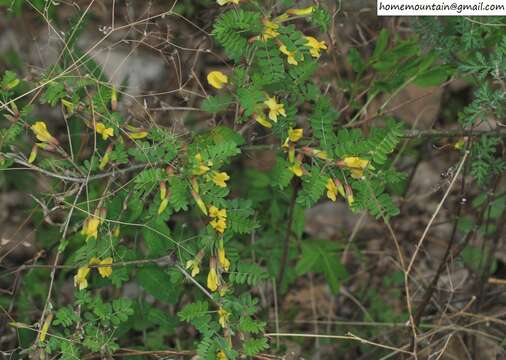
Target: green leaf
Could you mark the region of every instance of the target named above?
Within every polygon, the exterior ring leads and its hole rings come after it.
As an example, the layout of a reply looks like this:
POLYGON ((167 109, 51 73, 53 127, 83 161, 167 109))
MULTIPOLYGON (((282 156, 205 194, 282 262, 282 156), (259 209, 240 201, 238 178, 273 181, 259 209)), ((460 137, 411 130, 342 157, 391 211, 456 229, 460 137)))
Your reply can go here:
POLYGON ((423 72, 418 75, 417 76, 413 83, 418 86, 426 87, 431 86, 436 86, 441 84, 445 82, 448 77, 454 71, 448 66, 440 66, 423 72))
POLYGON ((379 59, 386 49, 388 45, 389 35, 387 28, 383 28, 380 32, 380 33, 377 39, 375 48, 373 54, 373 59, 379 59))
POLYGON ((221 112, 227 109, 233 102, 233 100, 231 96, 227 94, 223 94, 225 95, 211 96, 208 97, 202 102, 201 107, 203 111, 210 113, 216 113, 221 112))
POLYGON ((319 240, 311 240, 302 243, 302 255, 295 269, 298 276, 311 272, 323 273, 328 283, 331 290, 334 294, 338 294, 341 280, 347 277, 347 273, 340 261, 337 252, 340 246, 329 241, 319 240))
POLYGON ((141 286, 151 295, 155 298, 165 303, 174 304, 176 303, 182 290, 181 286, 176 286, 172 283, 171 278, 167 273, 156 266, 147 266, 140 269, 137 274, 137 278, 141 286))

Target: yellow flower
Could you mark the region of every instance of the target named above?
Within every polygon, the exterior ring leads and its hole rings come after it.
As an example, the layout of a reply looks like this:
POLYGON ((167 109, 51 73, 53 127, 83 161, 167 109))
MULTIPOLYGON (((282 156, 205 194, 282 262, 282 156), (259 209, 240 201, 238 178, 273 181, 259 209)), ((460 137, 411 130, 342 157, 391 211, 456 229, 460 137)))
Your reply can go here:
POLYGON ((269 109, 269 119, 275 122, 277 122, 277 116, 280 115, 284 117, 286 117, 286 113, 283 104, 277 103, 277 101, 275 97, 268 97, 268 99, 264 101, 264 103, 269 109))
POLYGON ((222 234, 223 234, 227 226, 226 221, 226 219, 222 218, 218 218, 211 220, 210 223, 209 223, 213 229, 222 234))
POLYGON ((200 210, 206 215, 208 214, 206 206, 204 202, 198 193, 193 190, 191 192, 192 196, 194 199, 200 210))
POLYGON ((38 152, 38 147, 35 145, 33 145, 31 152, 28 159, 28 163, 30 164, 34 162, 37 156, 38 152))
POLYGON ((53 318, 53 313, 49 313, 46 318, 39 334, 39 339, 37 339, 41 342, 45 341, 49 327, 53 318))
POLYGON ((199 260, 197 256, 196 258, 192 260, 188 260, 186 263, 186 269, 192 268, 191 269, 191 276, 194 277, 198 274, 200 273, 200 258, 199 260))
POLYGON ((195 159, 197 163, 193 170, 193 174, 198 176, 203 175, 209 171, 210 170, 210 166, 212 166, 212 162, 208 162, 208 165, 204 164, 202 157, 203 156, 199 153, 198 152, 195 156, 195 159))
POLYGON ((207 76, 207 80, 209 84, 213 87, 217 89, 220 89, 224 87, 224 85, 228 83, 228 78, 226 75, 219 71, 211 71, 207 76))
POLYGON ((216 269, 215 259, 211 259, 211 264, 207 279, 207 287, 212 291, 216 291, 218 287, 219 282, 218 275, 216 269))
POLYGON ((462 138, 453 144, 454 149, 459 150, 463 149, 466 143, 467 138, 462 138))
POLYGON ((228 360, 228 358, 223 350, 219 350, 221 351, 218 351, 216 356, 217 358, 217 360, 228 360))
POLYGON ((162 180, 160 183, 160 197, 161 201, 158 210, 158 215, 160 215, 167 208, 169 201, 169 194, 170 194, 167 189, 166 183, 162 180))
POLYGON ((337 197, 337 187, 333 180, 330 178, 329 178, 326 185, 327 193, 327 197, 334 202, 336 201, 337 197))
POLYGON ((297 9, 296 8, 288 9, 286 12, 287 14, 299 16, 303 16, 312 14, 313 10, 314 12, 314 8, 313 6, 309 6, 309 7, 297 9))
POLYGON ((213 175, 212 179, 214 183, 218 186, 223 188, 227 186, 226 181, 230 179, 230 178, 226 172, 219 172, 221 173, 215 172, 213 175))
POLYGON ((42 142, 47 143, 51 143, 57 145, 58 141, 50 134, 45 123, 41 121, 39 121, 30 127, 36 136, 37 139, 42 142))
POLYGON ((289 51, 285 45, 281 45, 279 48, 280 51, 287 56, 287 60, 289 64, 296 65, 298 65, 298 61, 295 59, 295 55, 294 52, 289 51))
POLYGON ((272 125, 266 118, 263 114, 259 114, 255 116, 256 123, 257 122, 263 126, 267 128, 272 128, 272 125))
POLYGON ((299 161, 292 166, 289 168, 295 175, 299 177, 303 176, 304 172, 302 167, 299 161))
POLYGON ((306 46, 310 48, 310 54, 315 58, 319 58, 320 56, 320 51, 323 50, 327 49, 327 44, 323 41, 319 41, 315 38, 310 36, 306 36, 306 40, 307 40, 306 46))
POLYGON ((167 207, 169 202, 169 198, 167 197, 161 201, 158 210, 158 215, 162 214, 165 210, 167 207))
POLYGON ((329 158, 327 152, 325 151, 320 150, 316 149, 313 149, 313 155, 321 159, 326 160, 329 158))
POLYGON ((226 271, 228 271, 230 267, 230 261, 226 258, 225 251, 223 244, 223 238, 222 240, 221 238, 220 243, 218 250, 218 260, 222 268, 226 271))
POLYGON ((263 19, 264 28, 260 38, 263 42, 276 37, 280 34, 277 31, 278 27, 279 29, 279 24, 268 19, 263 19))
POLYGON ((217 3, 221 6, 231 3, 232 4, 239 4, 239 0, 217 0, 217 3))
POLYGON ((113 149, 113 145, 111 143, 107 148, 105 153, 100 162, 99 167, 100 170, 103 170, 108 163, 110 159, 110 155, 113 149))
POLYGON ((81 234, 86 236, 86 240, 93 237, 96 239, 97 237, 98 231, 98 227, 100 224, 100 219, 93 215, 87 218, 84 222, 83 227, 81 231, 81 234))
MULTIPOLYGON (((113 261, 112 257, 108 257, 102 260, 97 259, 99 258, 94 257, 90 260, 89 265, 110 265, 114 262, 113 261)), ((108 266, 99 266, 101 267, 97 267, 97 269, 99 273, 103 278, 108 277, 112 274, 112 267, 108 266)))
POLYGON ((108 128, 102 123, 100 122, 95 124, 95 129, 97 133, 102 135, 103 140, 106 140, 114 135, 114 129, 112 128, 108 128))
POLYGON ((369 164, 369 160, 362 159, 359 157, 345 157, 342 162, 343 163, 345 167, 349 168, 351 171, 351 176, 356 179, 359 179, 363 177, 364 171, 368 166, 369 164))
POLYGON ((112 111, 116 111, 117 110, 118 102, 117 94, 115 86, 113 85, 111 89, 111 109, 112 111))
POLYGON ((345 188, 346 194, 346 198, 349 205, 350 207, 353 204, 354 200, 353 192, 351 188, 347 183, 345 188))
POLYGON ((74 285, 80 289, 78 290, 82 290, 86 288, 87 288, 88 284, 87 277, 90 271, 90 269, 88 266, 84 266, 79 268, 76 275, 74 277, 74 285))
POLYGON ((288 140, 295 143, 301 139, 303 135, 303 130, 302 128, 294 129, 290 128, 288 131, 288 140))
POLYGON ((214 206, 210 206, 209 209, 209 216, 213 218, 227 218, 227 214, 226 209, 218 209, 218 208, 214 206))
POLYGON ((146 137, 148 136, 148 132, 146 131, 137 131, 139 132, 135 132, 129 133, 127 134, 129 138, 137 140, 137 139, 141 139, 146 137))
POLYGON ((223 329, 224 328, 225 328, 228 321, 229 321, 230 313, 224 309, 220 307, 218 311, 219 319, 219 323, 223 329))

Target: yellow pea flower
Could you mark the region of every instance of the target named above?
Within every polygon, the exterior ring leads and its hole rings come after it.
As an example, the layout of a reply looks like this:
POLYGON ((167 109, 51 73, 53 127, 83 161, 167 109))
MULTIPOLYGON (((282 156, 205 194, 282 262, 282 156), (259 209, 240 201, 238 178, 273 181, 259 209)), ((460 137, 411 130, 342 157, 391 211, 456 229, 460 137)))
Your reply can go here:
POLYGON ((306 46, 310 48, 310 52, 311 56, 315 58, 319 58, 320 56, 320 51, 323 50, 327 49, 327 44, 323 41, 319 41, 315 38, 310 36, 305 37, 307 41, 306 46))
POLYGON ((45 341, 47 334, 48 330, 53 318, 53 313, 49 313, 46 318, 44 322, 38 337, 39 342, 41 342, 45 341))
POLYGON ((348 184, 346 184, 345 187, 346 197, 347 201, 350 206, 352 205, 354 201, 353 192, 351 186, 348 184))
POLYGON ((327 197, 334 202, 336 201, 337 197, 337 187, 333 180, 330 178, 329 178, 326 185, 327 193, 327 197))
POLYGON ((219 209, 213 205, 209 207, 209 216, 213 218, 227 218, 227 214, 226 209, 219 209))
POLYGON ((195 175, 199 175, 197 176, 203 175, 209 171, 210 170, 210 166, 212 166, 212 162, 208 162, 207 165, 203 162, 202 154, 198 153, 195 155, 195 159, 197 163, 192 172, 195 175))
POLYGON ((115 86, 113 85, 111 89, 111 109, 112 111, 116 111, 118 106, 118 102, 117 93, 115 86))
POLYGON ((200 273, 200 264, 202 259, 204 255, 204 251, 200 251, 196 256, 195 258, 186 262, 186 269, 190 269, 191 267, 191 276, 194 277, 198 274, 200 273))
POLYGON ((226 221, 226 219, 222 218, 218 218, 211 220, 210 223, 209 223, 213 229, 222 234, 223 234, 227 226, 226 221))
POLYGON ((225 251, 223 243, 223 239, 220 239, 220 242, 218 250, 218 260, 221 266, 227 273, 230 267, 230 261, 226 258, 225 251))
POLYGON ((36 136, 36 138, 40 141, 44 143, 50 143, 56 145, 59 143, 56 138, 53 137, 49 132, 45 123, 41 121, 37 121, 34 125, 31 126, 31 130, 33 131, 36 136))
MULTIPOLYGON (((110 265, 114 262, 113 261, 112 257, 108 257, 102 260, 97 259, 99 258, 94 257, 90 260, 89 265, 110 265)), ((97 267, 97 269, 99 273, 103 278, 108 277, 112 274, 112 267, 108 266, 99 266, 101 267, 97 267)))
POLYGON ((218 351, 216 355, 217 359, 218 360, 228 360, 228 358, 223 350, 219 350, 221 351, 218 351))
POLYGON ((309 7, 297 9, 298 8, 296 8, 289 9, 285 12, 290 15, 303 16, 312 14, 314 10, 314 8, 313 6, 309 6, 309 7))
POLYGON ((284 54, 287 56, 287 60, 289 64, 294 65, 298 65, 298 61, 295 58, 295 53, 288 50, 286 46, 283 44, 279 46, 279 50, 284 54))
MULTIPOLYGON (((98 268, 99 273, 103 278, 108 277, 112 274, 112 267, 108 266, 102 266, 98 268)), ((108 257, 100 261, 100 265, 110 265, 114 262, 113 261, 112 257, 108 257)))
POLYGON ((296 176, 301 177, 303 176, 304 172, 303 168, 300 162, 296 162, 294 165, 289 168, 296 176))
POLYGON ((279 28, 279 24, 268 19, 263 19, 263 22, 264 28, 260 38, 263 42, 276 37, 279 36, 279 32, 276 30, 279 28))
POLYGON ((230 178, 226 172, 219 172, 221 173, 215 172, 213 175, 212 179, 215 184, 220 187, 224 187, 223 188, 227 186, 226 181, 230 179, 230 178))
POLYGON ((86 236, 86 240, 87 240, 93 237, 96 239, 97 237, 98 232, 98 228, 100 224, 100 219, 93 215, 87 218, 84 222, 82 230, 81 229, 81 234, 86 236))
POLYGON ((142 139, 148 136, 149 133, 146 131, 137 131, 139 132, 135 132, 129 133, 127 134, 129 138, 136 140, 141 139, 142 139))
POLYGON ((211 71, 207 76, 207 80, 209 84, 213 87, 217 89, 222 89, 228 82, 228 76, 219 71, 211 71))
POLYGON ((88 266, 84 266, 79 268, 76 275, 74 277, 74 286, 78 287, 80 291, 81 290, 85 289, 89 286, 88 285, 87 277, 90 271, 90 269, 88 266))
POLYGON ((290 128, 288 131, 288 137, 285 142, 286 143, 289 141, 294 143, 297 142, 302 138, 303 134, 303 129, 301 128, 294 129, 290 128))
POLYGON ((224 309, 220 307, 218 311, 219 320, 219 324, 220 324, 222 328, 225 328, 229 320, 230 314, 229 312, 224 309))
POLYGON ((207 281, 207 286, 210 290, 214 292, 218 289, 219 282, 218 275, 216 269, 216 260, 213 258, 211 258, 210 265, 210 270, 208 274, 207 281))
POLYGON ((264 102, 264 103, 269 109, 269 119, 275 122, 277 122, 277 116, 280 115, 284 117, 286 117, 287 116, 283 104, 278 103, 275 97, 268 97, 264 102))
POLYGON ((158 214, 159 215, 163 213, 167 207, 169 202, 169 198, 167 197, 161 201, 157 212, 158 214))
POLYGON ((267 128, 272 128, 272 125, 266 118, 263 114, 259 114, 255 116, 256 123, 257 122, 263 126, 267 128))
POLYGON ((101 160, 99 165, 99 169, 102 170, 105 168, 108 163, 110 159, 110 155, 113 149, 113 147, 111 143, 107 148, 105 153, 101 160))
POLYGON ((313 149, 313 155, 323 160, 327 160, 329 159, 328 155, 326 151, 319 150, 317 149, 313 149))
POLYGON ((100 122, 95 124, 95 129, 97 133, 102 135, 103 140, 106 140, 110 137, 114 136, 114 129, 112 128, 108 128, 102 123, 100 122))
POLYGON ((65 99, 62 99, 61 101, 62 105, 66 108, 68 113, 71 114, 74 112, 75 108, 74 104, 72 102, 65 99))
POLYGON ((31 164, 35 161, 36 158, 38 153, 38 149, 37 145, 33 145, 31 152, 28 159, 28 163, 31 164))
POLYGON ((239 4, 239 0, 217 0, 217 3, 221 6, 231 3, 229 4, 239 4))
POLYGON ((462 138, 455 142, 453 146, 455 150, 462 150, 466 144, 467 138, 462 138))
POLYGON ((339 163, 341 163, 346 167, 350 169, 352 178, 359 179, 363 178, 364 171, 369 165, 369 160, 366 160, 359 157, 346 157, 339 163))
POLYGON ((170 194, 167 189, 166 185, 164 181, 160 182, 160 197, 161 201, 158 210, 158 215, 159 215, 167 208, 169 201, 169 196, 170 194))
POLYGON ((198 193, 193 190, 192 189, 191 193, 197 205, 202 212, 206 215, 208 214, 206 206, 204 202, 198 193))

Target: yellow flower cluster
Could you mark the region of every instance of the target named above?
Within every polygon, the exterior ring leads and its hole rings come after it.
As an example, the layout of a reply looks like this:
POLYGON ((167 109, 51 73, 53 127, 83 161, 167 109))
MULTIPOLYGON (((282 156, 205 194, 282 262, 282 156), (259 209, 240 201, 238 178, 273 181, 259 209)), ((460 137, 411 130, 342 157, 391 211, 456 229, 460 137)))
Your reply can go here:
POLYGON ((227 214, 226 209, 218 209, 218 208, 214 206, 210 206, 209 209, 209 215, 212 219, 209 224, 211 225, 211 227, 221 234, 223 234, 227 226, 227 214))
POLYGON ((339 180, 335 179, 329 178, 326 185, 327 193, 327 197, 331 200, 335 202, 337 200, 337 196, 338 192, 342 197, 345 197, 345 191, 343 186, 339 180))
POLYGON ((288 161, 292 164, 289 169, 297 176, 299 177, 303 176, 304 172, 302 165, 302 160, 300 157, 298 158, 295 157, 295 145, 303 136, 303 128, 294 129, 290 128, 288 131, 288 135, 282 147, 288 149, 288 161))
POLYGON ((74 285, 80 289, 78 290, 82 290, 88 287, 88 281, 87 279, 90 272, 90 266, 96 266, 101 277, 105 278, 111 276, 112 272, 112 267, 106 265, 110 265, 113 263, 113 259, 110 257, 104 258, 106 259, 101 260, 93 256, 89 262, 89 264, 85 266, 79 268, 74 278, 74 285))

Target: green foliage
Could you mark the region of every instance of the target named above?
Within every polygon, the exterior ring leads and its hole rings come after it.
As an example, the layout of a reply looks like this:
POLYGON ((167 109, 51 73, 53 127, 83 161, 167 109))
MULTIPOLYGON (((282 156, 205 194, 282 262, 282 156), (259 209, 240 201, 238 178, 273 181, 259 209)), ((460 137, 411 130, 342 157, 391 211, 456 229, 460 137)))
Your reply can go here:
MULTIPOLYGON (((265 6, 261 2, 245 1, 222 8, 213 25, 214 48, 204 51, 222 71, 217 80, 199 81, 200 74, 192 74, 203 94, 194 114, 186 116, 183 131, 150 112, 148 101, 129 110, 118 106, 118 99, 129 97, 127 84, 114 85, 89 52, 78 47, 92 15, 77 12, 66 21, 65 46, 56 64, 38 73, 6 70, 0 80, 0 169, 5 170, 21 166, 48 178, 30 213, 37 227, 37 237, 47 252, 59 250, 58 260, 64 265, 55 272, 53 293, 75 286, 74 297, 49 303, 44 315, 54 316, 47 339, 29 339, 49 357, 72 358, 117 357, 131 334, 142 343, 134 347, 159 350, 175 337, 174 346, 195 349, 200 359, 252 357, 268 349, 265 290, 278 280, 277 296, 283 295, 295 282, 310 277, 324 279, 333 295, 338 295, 344 283, 352 279, 340 258, 346 236, 318 240, 306 233, 306 211, 324 201, 341 202, 347 208, 386 221, 401 212, 391 189, 401 195, 408 173, 396 171, 400 142, 405 136, 403 119, 386 116, 388 102, 408 85, 438 86, 458 74, 477 86, 472 101, 460 112, 458 124, 466 131, 506 116, 504 88, 506 60, 506 37, 498 29, 453 18, 444 23, 430 19, 417 21, 420 36, 400 37, 382 28, 370 49, 351 48, 343 59, 348 62, 349 79, 334 77, 327 86, 320 60, 330 46, 337 60, 342 55, 323 40, 333 18, 322 6, 287 11, 291 0, 265 6), (39 119, 47 108, 61 117, 61 123, 39 119), (387 99, 375 113, 367 113, 372 102, 381 98, 387 99), (485 51, 494 42, 498 44, 493 51, 485 51), (255 295, 262 294, 263 304, 255 295)), ((463 141, 470 151, 469 171, 479 186, 486 186, 505 169, 503 142, 493 134, 463 141)), ((32 307, 47 298, 48 269, 32 269, 23 280, 32 285, 23 290, 16 310, 21 322, 36 323, 32 307)), ((402 320, 402 316, 372 289, 365 289, 363 298, 370 304, 366 320, 402 320)), ((387 275, 382 284, 398 296, 399 274, 387 275)), ((490 206, 490 217, 497 220, 504 208, 504 198, 499 198, 490 206)), ((484 257, 468 247, 461 256, 468 266, 484 257)), ((200 9, 203 5, 183 0, 178 8, 189 15, 200 9)), ((57 5, 35 1, 32 6, 51 17, 57 5)), ((476 225, 461 218, 458 229, 467 233, 476 225)), ((13 1, 10 8, 19 13, 21 2, 13 1)))

